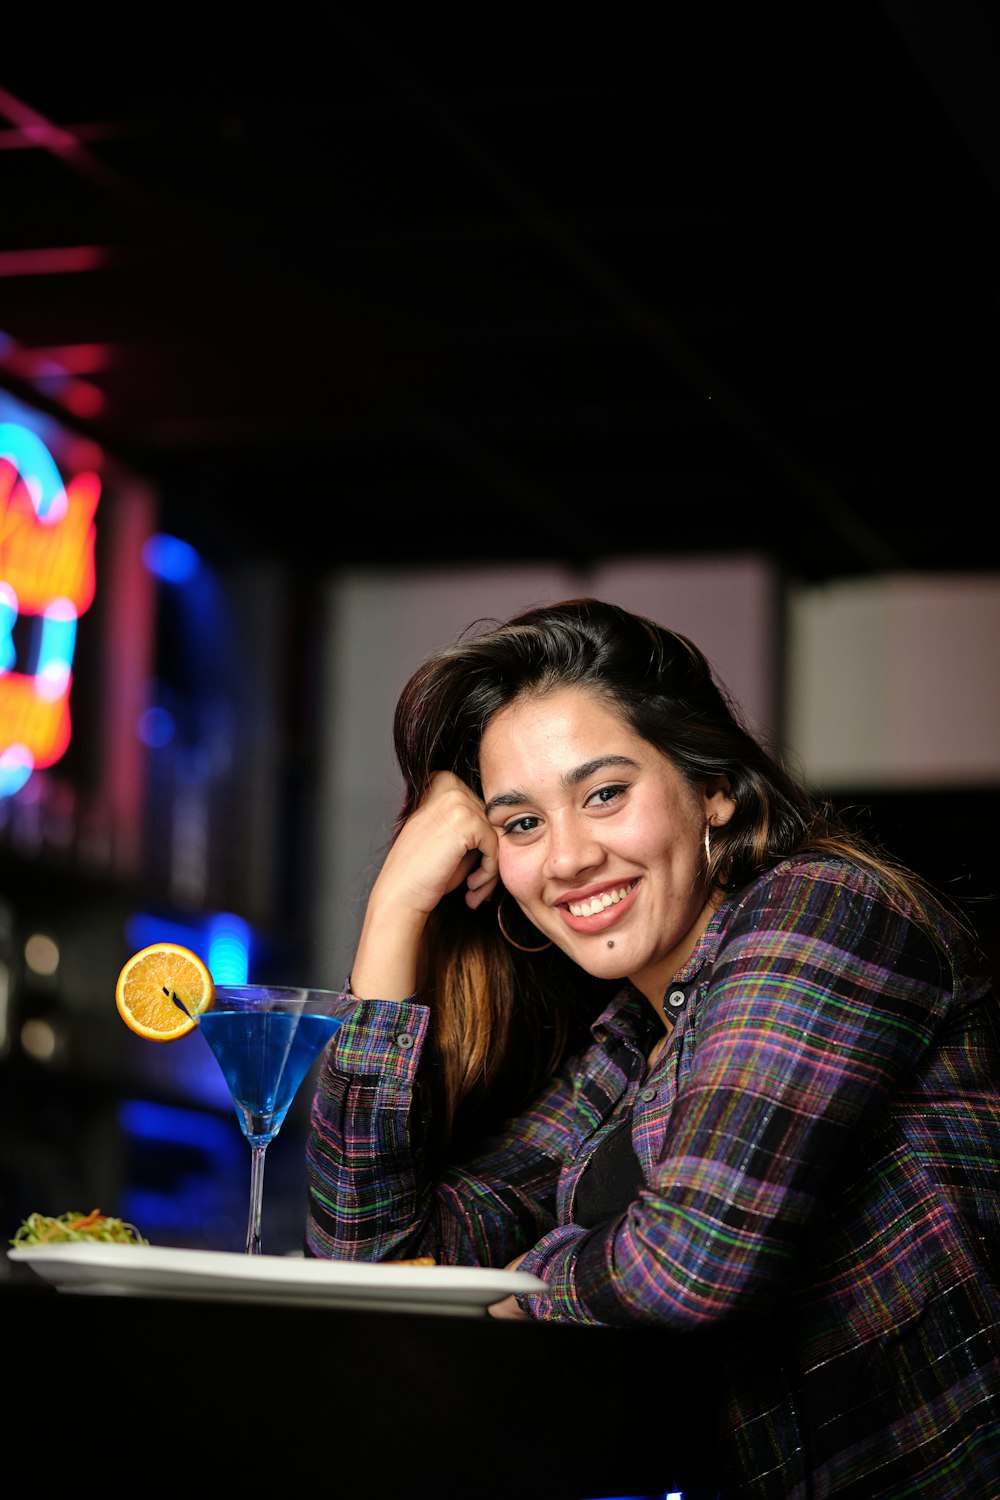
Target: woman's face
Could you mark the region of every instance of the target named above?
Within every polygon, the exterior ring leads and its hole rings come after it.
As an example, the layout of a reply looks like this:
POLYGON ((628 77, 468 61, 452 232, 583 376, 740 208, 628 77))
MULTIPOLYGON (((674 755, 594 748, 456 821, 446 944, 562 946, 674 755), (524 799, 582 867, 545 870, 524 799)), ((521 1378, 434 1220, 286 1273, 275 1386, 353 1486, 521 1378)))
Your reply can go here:
POLYGON ((493 716, 482 738, 480 765, 487 817, 499 836, 499 868, 503 885, 534 924, 588 973, 608 979, 627 977, 658 1007, 672 975, 691 952, 717 903, 706 889, 704 843, 706 823, 725 824, 735 808, 726 786, 694 790, 659 750, 635 733, 601 697, 585 689, 567 688, 517 701, 493 716))

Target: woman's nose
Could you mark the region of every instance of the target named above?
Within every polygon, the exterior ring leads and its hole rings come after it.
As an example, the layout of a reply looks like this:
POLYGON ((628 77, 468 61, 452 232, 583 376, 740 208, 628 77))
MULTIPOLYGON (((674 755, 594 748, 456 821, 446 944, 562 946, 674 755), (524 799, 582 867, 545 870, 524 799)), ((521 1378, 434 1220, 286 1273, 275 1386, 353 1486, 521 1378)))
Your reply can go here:
POLYGON ((544 874, 563 880, 574 879, 583 871, 589 870, 600 863, 604 856, 603 848, 594 836, 592 825, 572 819, 554 819, 550 822, 544 874))

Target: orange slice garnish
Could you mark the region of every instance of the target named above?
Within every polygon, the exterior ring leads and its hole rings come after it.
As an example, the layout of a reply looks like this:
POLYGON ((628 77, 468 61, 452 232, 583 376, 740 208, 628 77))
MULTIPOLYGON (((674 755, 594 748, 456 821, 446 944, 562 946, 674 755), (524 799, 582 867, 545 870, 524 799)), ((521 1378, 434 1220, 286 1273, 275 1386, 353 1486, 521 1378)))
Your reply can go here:
POLYGON ((173 942, 159 942, 142 949, 131 957, 122 968, 116 984, 116 1003, 119 1012, 129 1029, 145 1038, 160 1042, 174 1041, 189 1034, 197 1024, 197 1017, 212 1005, 215 992, 213 978, 206 964, 196 953, 184 946, 173 942))

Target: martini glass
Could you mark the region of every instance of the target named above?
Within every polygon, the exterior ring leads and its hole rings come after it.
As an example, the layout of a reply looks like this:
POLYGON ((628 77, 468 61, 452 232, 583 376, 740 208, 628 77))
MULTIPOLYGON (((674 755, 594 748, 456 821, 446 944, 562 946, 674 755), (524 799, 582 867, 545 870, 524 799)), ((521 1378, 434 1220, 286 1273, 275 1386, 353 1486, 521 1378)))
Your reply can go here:
POLYGON ((335 992, 311 988, 262 985, 219 985, 210 1008, 198 1016, 198 1027, 214 1054, 233 1097, 241 1130, 251 1149, 251 1182, 246 1254, 260 1254, 264 1164, 267 1147, 278 1133, 307 1071, 345 1018, 334 1011, 343 1007, 343 997, 335 992))

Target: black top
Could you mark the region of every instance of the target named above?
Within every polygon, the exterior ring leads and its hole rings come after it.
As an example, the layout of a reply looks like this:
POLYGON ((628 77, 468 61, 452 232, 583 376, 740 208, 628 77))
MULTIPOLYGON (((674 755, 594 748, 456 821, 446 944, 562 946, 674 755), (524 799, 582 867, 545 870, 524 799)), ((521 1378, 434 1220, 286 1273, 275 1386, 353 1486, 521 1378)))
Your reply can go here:
POLYGON ((619 1216, 634 1198, 644 1183, 642 1171, 632 1143, 632 1116, 630 1110, 595 1151, 577 1186, 574 1211, 574 1222, 588 1228, 619 1216))

